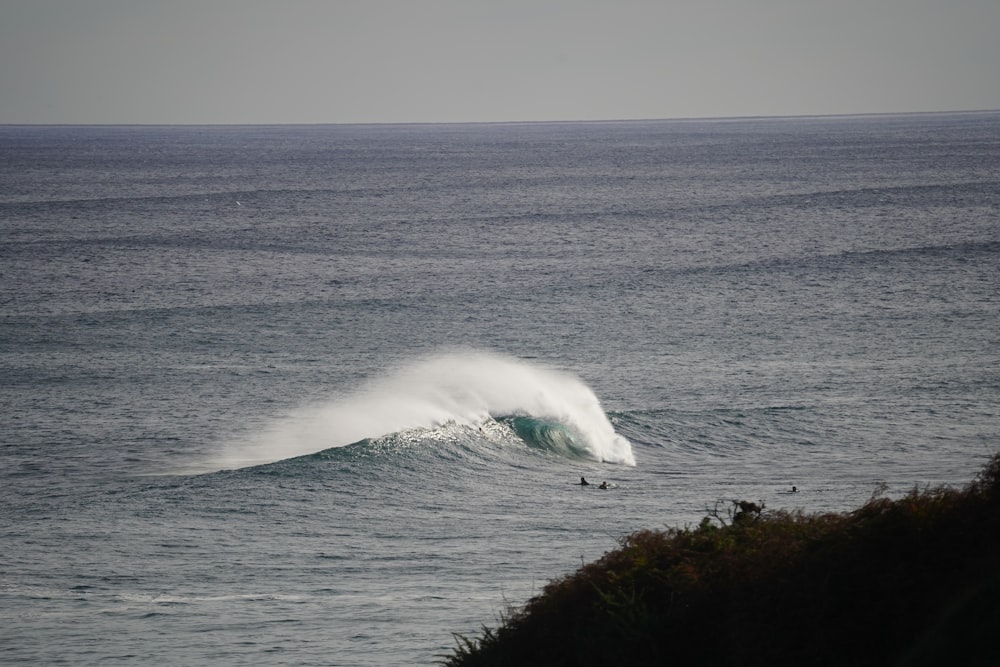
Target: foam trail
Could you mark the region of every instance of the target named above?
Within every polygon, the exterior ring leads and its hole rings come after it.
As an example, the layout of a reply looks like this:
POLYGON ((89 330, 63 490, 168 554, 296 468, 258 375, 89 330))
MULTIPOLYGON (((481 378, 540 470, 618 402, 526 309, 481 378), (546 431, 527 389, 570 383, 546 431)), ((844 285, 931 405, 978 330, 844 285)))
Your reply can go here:
POLYGON ((354 395, 330 404, 303 410, 268 429, 252 442, 241 445, 230 452, 227 468, 265 463, 307 454, 411 429, 436 427, 451 422, 466 425, 480 424, 492 417, 527 415, 559 422, 577 434, 592 459, 635 466, 630 442, 615 432, 592 391, 579 379, 569 374, 539 367, 511 357, 485 352, 454 352, 434 355, 403 368, 354 395))

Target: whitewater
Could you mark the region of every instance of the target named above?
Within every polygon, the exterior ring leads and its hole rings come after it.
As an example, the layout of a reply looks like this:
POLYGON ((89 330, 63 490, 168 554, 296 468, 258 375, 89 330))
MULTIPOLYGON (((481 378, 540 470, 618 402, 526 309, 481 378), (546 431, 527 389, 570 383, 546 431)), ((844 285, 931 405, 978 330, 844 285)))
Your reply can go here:
POLYGON ((602 462, 636 465, 629 441, 616 433, 591 389, 575 376, 527 364, 511 357, 479 351, 461 351, 434 355, 391 372, 387 377, 375 379, 352 396, 297 411, 246 443, 234 444, 222 467, 233 467, 272 462, 397 433, 421 429, 430 430, 451 424, 483 429, 484 425, 506 418, 530 418, 548 426, 546 436, 531 439, 533 444, 559 449, 562 453, 602 462))
POLYGON ((896 496, 930 485, 965 485, 998 450, 1000 390, 1000 113, 983 112, 852 117, 469 125, 190 127, 0 127, 0 664, 342 665, 355 667, 435 664, 455 646, 454 634, 474 635, 556 579, 603 555, 633 530, 688 526, 737 499, 796 512, 851 511, 877 493, 896 496))

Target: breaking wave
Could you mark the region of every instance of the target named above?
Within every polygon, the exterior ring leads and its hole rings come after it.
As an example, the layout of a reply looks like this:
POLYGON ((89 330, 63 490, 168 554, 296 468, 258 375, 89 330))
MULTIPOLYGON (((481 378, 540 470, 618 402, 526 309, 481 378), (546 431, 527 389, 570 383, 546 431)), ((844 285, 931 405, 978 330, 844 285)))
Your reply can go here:
POLYGON ((228 468, 246 467, 297 457, 401 432, 436 428, 449 424, 476 427, 497 421, 508 425, 526 445, 573 458, 582 458, 609 463, 636 465, 629 440, 616 433, 593 391, 576 376, 492 352, 449 352, 423 358, 374 381, 356 393, 322 405, 306 408, 279 420, 249 441, 228 447, 222 465, 228 468))

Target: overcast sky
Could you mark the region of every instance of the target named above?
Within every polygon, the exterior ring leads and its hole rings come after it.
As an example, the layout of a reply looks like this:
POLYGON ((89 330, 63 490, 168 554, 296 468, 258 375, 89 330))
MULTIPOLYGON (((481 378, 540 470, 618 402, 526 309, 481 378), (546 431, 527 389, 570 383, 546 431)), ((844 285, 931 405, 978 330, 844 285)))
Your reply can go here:
POLYGON ((1000 109, 1000 0, 0 0, 0 123, 346 123, 574 120, 862 113, 1000 109))

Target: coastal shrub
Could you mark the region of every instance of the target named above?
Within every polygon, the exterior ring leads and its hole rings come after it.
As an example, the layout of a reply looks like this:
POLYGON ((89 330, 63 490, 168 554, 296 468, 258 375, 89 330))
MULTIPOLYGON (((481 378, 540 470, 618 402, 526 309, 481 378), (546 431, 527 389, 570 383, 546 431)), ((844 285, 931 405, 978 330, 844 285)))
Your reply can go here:
POLYGON ((508 610, 500 626, 475 639, 457 637, 458 648, 443 661, 447 666, 529 665, 756 665, 760 664, 861 665, 1000 664, 1000 652, 991 642, 992 630, 1000 625, 1000 455, 992 458, 976 480, 963 489, 916 489, 893 501, 877 493, 854 513, 818 514, 766 510, 756 503, 737 504, 727 517, 716 511, 694 528, 639 531, 622 539, 618 548, 566 577, 551 582, 522 608, 508 610))

